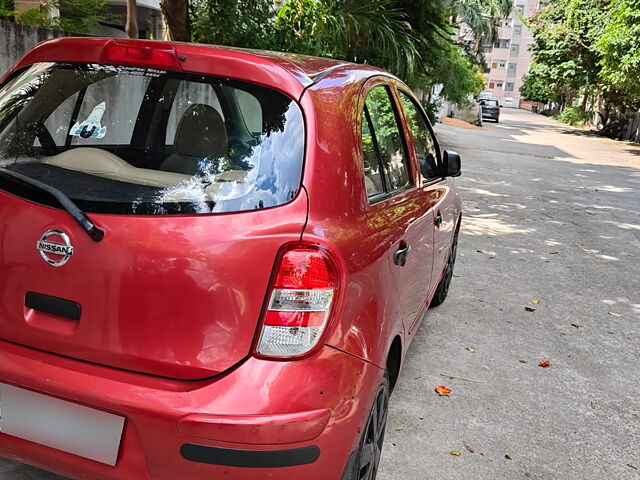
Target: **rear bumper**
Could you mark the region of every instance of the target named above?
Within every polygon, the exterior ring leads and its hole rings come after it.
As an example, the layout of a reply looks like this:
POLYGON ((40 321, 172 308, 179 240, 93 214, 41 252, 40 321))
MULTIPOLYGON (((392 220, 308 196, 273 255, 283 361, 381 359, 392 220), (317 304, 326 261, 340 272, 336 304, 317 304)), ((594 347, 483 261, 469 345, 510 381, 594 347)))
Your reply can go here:
POLYGON ((312 357, 294 362, 278 362, 250 358, 226 375, 209 381, 181 382, 125 372, 54 356, 0 341, 0 381, 126 417, 117 463, 113 467, 0 433, 0 455, 37 466, 75 479, 199 479, 224 478, 241 480, 258 478, 283 479, 297 478, 330 480, 339 478, 350 453, 355 447, 383 370, 330 347, 325 347, 312 357))

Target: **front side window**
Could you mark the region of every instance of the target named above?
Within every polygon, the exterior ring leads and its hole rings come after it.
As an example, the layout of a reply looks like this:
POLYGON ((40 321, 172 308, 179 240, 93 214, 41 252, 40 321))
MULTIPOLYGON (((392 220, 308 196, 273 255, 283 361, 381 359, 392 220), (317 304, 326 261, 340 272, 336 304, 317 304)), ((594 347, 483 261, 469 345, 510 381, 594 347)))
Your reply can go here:
POLYGON ((412 98, 400 89, 399 94, 403 110, 405 114, 414 142, 422 176, 424 180, 429 181, 433 180, 441 176, 435 140, 428 125, 428 122, 412 98))
MULTIPOLYGON (((362 118, 363 132, 362 136, 365 174, 374 185, 379 184, 376 190, 383 188, 386 193, 404 188, 410 184, 405 147, 401 134, 401 129, 388 87, 381 85, 372 88, 367 95, 362 118)), ((373 187, 367 183, 367 190, 373 191, 373 187)))
MULTIPOLYGON (((196 214, 234 212, 272 207, 290 201, 299 189, 304 153, 304 121, 298 105, 284 94, 263 86, 222 78, 139 67, 110 66, 95 64, 38 63, 19 73, 0 89, 0 166, 44 182, 60 190, 87 212, 133 214, 196 214)), ((2 176, 0 187, 31 200, 56 206, 55 202, 2 176)))

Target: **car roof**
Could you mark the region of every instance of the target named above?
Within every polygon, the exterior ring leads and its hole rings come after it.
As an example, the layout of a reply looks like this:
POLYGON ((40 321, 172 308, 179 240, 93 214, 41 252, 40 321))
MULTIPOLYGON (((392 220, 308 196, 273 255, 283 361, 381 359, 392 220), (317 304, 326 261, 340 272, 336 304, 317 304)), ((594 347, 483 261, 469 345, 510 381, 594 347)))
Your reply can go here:
POLYGON ((388 72, 368 65, 362 65, 340 60, 281 52, 267 51, 203 44, 148 40, 83 37, 63 37, 44 41, 31 50, 5 75, 4 80, 16 70, 37 62, 115 63, 105 60, 105 52, 110 45, 130 46, 175 52, 175 56, 180 59, 175 70, 227 77, 258 83, 278 89, 298 99, 305 88, 338 71, 358 71, 363 77, 381 74, 390 75, 388 72))

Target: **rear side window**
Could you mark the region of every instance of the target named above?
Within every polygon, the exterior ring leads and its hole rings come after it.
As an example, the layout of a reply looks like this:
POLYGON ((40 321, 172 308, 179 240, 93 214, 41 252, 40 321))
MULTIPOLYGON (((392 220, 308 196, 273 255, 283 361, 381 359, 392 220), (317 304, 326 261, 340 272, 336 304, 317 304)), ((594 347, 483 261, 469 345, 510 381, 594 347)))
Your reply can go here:
MULTIPOLYGON (((198 214, 236 212, 277 206, 290 201, 299 190, 304 150, 304 125, 302 113, 296 102, 279 92, 266 87, 224 78, 136 67, 119 67, 94 64, 39 63, 20 73, 0 89, 0 167, 8 168, 58 188, 87 212, 133 214, 198 214)), ((21 185, 17 186, 2 177, 2 187, 26 198, 54 206, 58 204, 21 185)))
POLYGON ((367 192, 370 197, 383 193, 390 193, 402 189, 410 184, 406 153, 397 114, 394 108, 389 88, 383 84, 372 88, 366 96, 362 119, 362 145, 365 176, 365 183, 367 187, 367 192))
POLYGON ((234 93, 236 98, 241 115, 244 122, 244 125, 252 135, 259 135, 261 130, 262 120, 262 109, 260 104, 256 97, 245 91, 236 89, 234 93))
POLYGON ((413 138, 420 167, 421 174, 424 180, 433 180, 441 176, 439 173, 441 169, 438 159, 435 140, 427 119, 411 97, 399 89, 399 95, 404 112, 413 138))
MULTIPOLYGON (((142 105, 150 81, 149 77, 129 75, 125 77, 115 76, 106 77, 88 85, 78 92, 74 106, 78 110, 74 119, 89 119, 92 115, 96 117, 100 116, 100 125, 109 125, 103 135, 91 136, 91 143, 95 145, 128 145, 131 141, 136 121, 136 114, 126 118, 122 118, 122 110, 113 106, 121 103, 127 105, 127 110, 133 113, 137 113, 142 105), (103 111, 100 107, 103 103, 105 107, 103 111)), ((82 146, 86 143, 86 139, 79 135, 69 135, 70 145, 82 146)))

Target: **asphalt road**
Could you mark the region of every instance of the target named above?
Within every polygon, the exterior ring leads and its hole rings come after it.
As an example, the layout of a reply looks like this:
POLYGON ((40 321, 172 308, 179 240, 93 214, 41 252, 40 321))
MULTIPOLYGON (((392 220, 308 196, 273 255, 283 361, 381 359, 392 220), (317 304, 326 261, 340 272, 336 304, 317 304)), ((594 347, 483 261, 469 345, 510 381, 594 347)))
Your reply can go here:
MULTIPOLYGON (((501 124, 485 124, 485 130, 470 130, 441 125, 436 129, 441 141, 462 155, 464 172, 458 183, 464 200, 464 217, 454 281, 446 303, 429 312, 413 343, 391 403, 389 423, 379 478, 383 480, 555 479, 588 480, 640 478, 640 147, 589 136, 546 118, 519 111, 503 109, 501 124), (441 384, 453 389, 450 397, 438 397, 433 388, 441 384), (552 363, 547 369, 537 365, 542 359, 552 363), (443 373, 467 380, 442 377, 443 373)), ((61 480, 55 476, 12 462, 0 460, 0 480, 61 480)))

